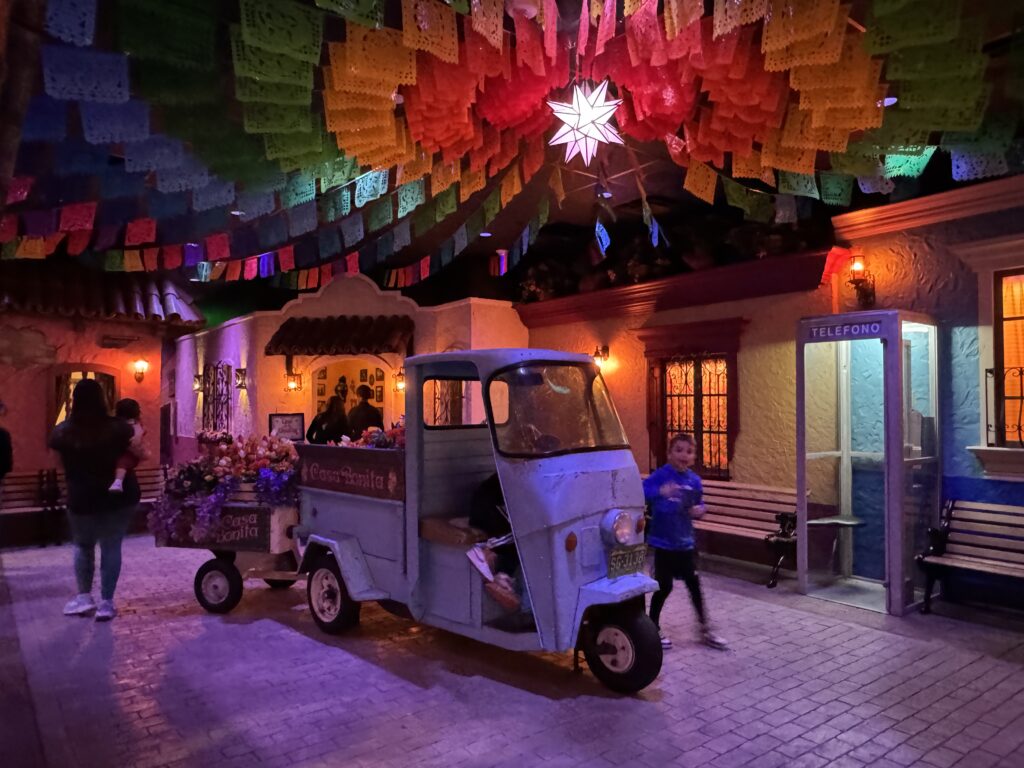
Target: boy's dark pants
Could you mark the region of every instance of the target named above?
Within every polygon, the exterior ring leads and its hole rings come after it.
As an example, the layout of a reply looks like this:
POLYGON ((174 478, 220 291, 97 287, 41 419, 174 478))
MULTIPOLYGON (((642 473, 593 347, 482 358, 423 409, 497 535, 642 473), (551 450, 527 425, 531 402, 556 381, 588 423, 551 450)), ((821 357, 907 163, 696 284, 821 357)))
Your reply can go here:
POLYGON ((677 579, 682 580, 686 586, 701 624, 706 621, 700 584, 696 569, 696 550, 675 551, 655 548, 654 563, 654 577, 660 587, 651 597, 650 616, 656 625, 660 626, 659 621, 661 611, 665 602, 673 588, 673 581, 677 579))

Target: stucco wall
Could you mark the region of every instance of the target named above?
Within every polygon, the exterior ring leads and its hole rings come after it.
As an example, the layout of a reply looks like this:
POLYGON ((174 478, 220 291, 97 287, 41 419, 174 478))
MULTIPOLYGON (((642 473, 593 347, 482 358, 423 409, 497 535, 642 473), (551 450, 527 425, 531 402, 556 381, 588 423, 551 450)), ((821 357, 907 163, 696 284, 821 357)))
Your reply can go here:
MULTIPOLYGON (((982 420, 984 389, 981 369, 992 365, 992 360, 980 360, 978 318, 978 278, 951 250, 952 245, 1007 235, 1024 230, 1021 209, 965 219, 951 223, 856 240, 853 244, 862 248, 867 266, 875 276, 877 308, 910 309, 930 315, 938 323, 939 404, 943 457, 943 490, 946 498, 961 498, 1019 504, 1024 498, 1024 484, 985 479, 980 464, 966 447, 985 443, 982 420)), ((853 292, 843 289, 844 308, 853 308, 853 292)))
POLYGON ((596 346, 608 344, 611 358, 602 369, 641 471, 650 469, 646 415, 647 370, 643 345, 633 332, 642 327, 741 317, 749 321, 742 333, 737 358, 740 427, 731 468, 732 477, 739 482, 792 487, 795 482, 795 430, 794 343, 796 324, 801 317, 830 312, 831 290, 827 286, 811 292, 792 293, 733 303, 724 303, 659 312, 646 317, 612 319, 530 329, 530 346, 591 354, 596 346))
POLYGON ((47 449, 47 440, 54 424, 50 420, 54 417, 55 383, 58 367, 66 364, 81 365, 85 368, 97 367, 115 377, 117 398, 130 397, 139 401, 147 431, 145 441, 155 464, 159 457, 159 419, 161 368, 161 340, 151 327, 139 324, 83 321, 24 315, 5 315, 0 318, 0 397, 8 408, 8 414, 0 422, 11 434, 14 452, 14 471, 27 471, 56 466, 59 460, 47 449), (99 347, 102 336, 136 338, 121 349, 106 349, 99 347), (149 361, 149 368, 142 383, 135 382, 133 362, 140 358, 149 361))
MULTIPOLYGON (((338 315, 408 315, 414 320, 414 352, 421 353, 485 346, 525 346, 526 332, 510 303, 471 299, 437 307, 423 308, 396 292, 384 292, 364 276, 339 277, 317 293, 301 297, 278 312, 265 312, 238 318, 220 326, 179 339, 174 354, 177 369, 175 395, 179 436, 175 458, 185 458, 194 450, 193 436, 202 428, 201 397, 192 391, 192 378, 208 362, 222 362, 247 368, 247 390, 232 390, 231 432, 238 434, 267 432, 270 413, 303 413, 307 427, 322 397, 317 395, 317 370, 347 360, 356 368, 383 369, 387 421, 396 421, 404 412, 405 395, 394 392, 392 374, 402 366, 405 355, 393 354, 350 356, 294 356, 292 369, 303 376, 302 392, 284 391, 285 356, 266 356, 263 351, 267 342, 286 319, 293 317, 320 317, 338 315)), ((349 379, 350 401, 359 382, 349 379)), ((337 376, 328 383, 331 395, 337 376)), ((475 410, 466 417, 477 418, 475 410)))

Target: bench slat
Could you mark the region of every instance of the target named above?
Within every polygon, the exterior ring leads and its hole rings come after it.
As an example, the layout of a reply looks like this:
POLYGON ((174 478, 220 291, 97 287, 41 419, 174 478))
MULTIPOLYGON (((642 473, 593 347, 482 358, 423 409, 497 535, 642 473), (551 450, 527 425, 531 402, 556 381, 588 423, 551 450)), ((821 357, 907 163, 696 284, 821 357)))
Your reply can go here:
POLYGON ((768 532, 732 526, 703 520, 693 522, 697 530, 708 532, 728 534, 751 539, 763 540, 768 532))
POLYGON ((725 492, 720 489, 713 489, 704 487, 704 497, 718 499, 735 503, 749 503, 760 504, 764 503, 782 505, 791 510, 796 508, 796 497, 765 493, 761 494, 731 493, 725 492))
POLYGON ((1024 552, 1024 539, 1004 538, 951 531, 948 541, 951 543, 1002 551, 1007 550, 1018 552, 1024 552))
POLYGON ((986 547, 979 547, 956 543, 951 543, 947 545, 946 551, 948 554, 961 555, 971 558, 1021 564, 1024 565, 1024 553, 1002 550, 998 550, 986 547))
POLYGON ((731 517, 726 515, 715 515, 707 514, 702 520, 730 526, 730 527, 747 529, 770 532, 778 531, 778 525, 773 523, 753 521, 748 519, 731 517))
POLYGON ((772 495, 787 495, 795 498, 797 494, 796 489, 767 486, 752 484, 744 484, 731 481, 713 480, 710 479, 701 481, 705 489, 714 488, 720 488, 729 492, 757 492, 766 493, 772 495))
POLYGON ((973 534, 989 534, 999 536, 1024 539, 1024 526, 1012 526, 998 525, 968 521, 961 519, 953 518, 950 525, 951 531, 951 536, 960 533, 973 534))
POLYGON ((961 512, 974 511, 986 512, 1010 515, 1015 516, 1024 516, 1024 507, 1018 506, 964 501, 958 500, 954 502, 953 511, 954 515, 961 512))
POLYGON ((767 525, 773 528, 778 528, 778 524, 773 513, 759 513, 755 511, 737 510, 733 508, 724 508, 709 506, 707 508, 707 516, 716 518, 725 517, 741 520, 750 525, 767 525))
POLYGON ((967 521, 986 524, 990 524, 1016 526, 1020 526, 1024 527, 1024 518, 1016 516, 988 513, 966 513, 955 512, 951 516, 951 521, 967 521))
POLYGON ((924 557, 925 562, 956 568, 1009 576, 1024 577, 1024 565, 1019 565, 974 557, 949 556, 932 556, 924 557))
POLYGON ((765 502, 754 500, 750 501, 746 500, 728 499, 711 496, 704 496, 704 504, 710 506, 712 505, 723 508, 730 508, 752 510, 769 513, 773 516, 778 513, 795 513, 795 508, 793 505, 765 502))

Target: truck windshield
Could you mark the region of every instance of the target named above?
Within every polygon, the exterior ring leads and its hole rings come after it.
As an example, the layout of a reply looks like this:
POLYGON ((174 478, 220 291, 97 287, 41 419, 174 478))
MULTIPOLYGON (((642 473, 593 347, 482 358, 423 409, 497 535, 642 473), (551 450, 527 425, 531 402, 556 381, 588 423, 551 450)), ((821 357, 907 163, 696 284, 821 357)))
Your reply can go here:
POLYGON ((499 372, 490 381, 488 388, 488 401, 498 449, 503 454, 516 457, 538 457, 580 451, 622 448, 629 446, 604 381, 593 366, 564 363, 529 363, 499 372))

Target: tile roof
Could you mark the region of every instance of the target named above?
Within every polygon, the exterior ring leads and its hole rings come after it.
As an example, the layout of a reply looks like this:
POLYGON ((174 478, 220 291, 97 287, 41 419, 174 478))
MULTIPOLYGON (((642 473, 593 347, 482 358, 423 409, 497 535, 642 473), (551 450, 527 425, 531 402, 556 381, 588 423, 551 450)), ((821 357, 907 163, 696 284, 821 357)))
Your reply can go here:
POLYGON ((203 325, 206 321, 187 293, 164 276, 143 272, 105 273, 87 269, 76 264, 56 265, 49 261, 13 261, 0 264, 0 313, 25 313, 107 320, 152 323, 169 327, 194 329, 203 325))
POLYGON ((297 317, 286 320, 274 334, 266 346, 265 353, 269 355, 328 355, 396 353, 411 354, 414 323, 411 317, 395 315, 387 316, 370 316, 297 317))

